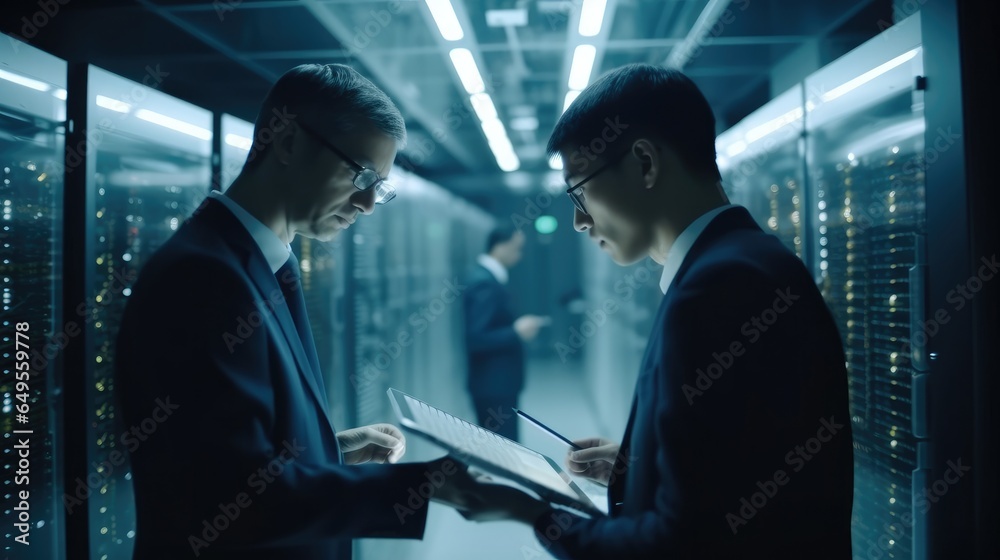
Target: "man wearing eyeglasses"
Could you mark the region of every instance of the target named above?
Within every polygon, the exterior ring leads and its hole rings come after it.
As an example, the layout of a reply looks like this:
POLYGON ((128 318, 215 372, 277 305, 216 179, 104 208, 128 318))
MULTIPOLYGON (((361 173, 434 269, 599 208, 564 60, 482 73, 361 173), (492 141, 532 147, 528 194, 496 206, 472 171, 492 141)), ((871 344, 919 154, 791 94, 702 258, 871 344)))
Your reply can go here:
POLYGON ((836 325, 807 268, 779 239, 762 231, 744 207, 728 204, 715 159, 715 120, 708 103, 692 81, 677 70, 635 63, 613 70, 586 88, 559 120, 548 143, 549 152, 561 155, 574 209, 574 225, 621 266, 649 258, 664 266, 659 288, 664 291, 638 376, 626 430, 620 439, 589 438, 575 442, 584 449, 567 454, 566 465, 575 473, 608 485, 609 516, 588 518, 555 510, 511 488, 482 482, 468 491, 466 517, 479 520, 513 519, 533 526, 541 545, 559 559, 730 558, 851 558, 851 522, 853 483, 852 442, 844 352, 836 325), (615 137, 611 122, 623 132, 615 137))
MULTIPOLYGON (((338 397, 326 388, 306 314, 297 260, 289 245, 296 234, 327 241, 395 196, 386 178, 405 136, 404 120, 388 96, 354 70, 344 65, 303 65, 290 70, 275 83, 261 106, 249 160, 226 194, 214 192, 144 267, 128 301, 117 342, 116 379, 126 426, 142 426, 144 438, 130 446, 138 525, 134 558, 349 559, 352 537, 422 537, 427 511, 428 481, 456 471, 447 458, 429 463, 395 464, 405 453, 405 440, 400 430, 388 423, 336 432, 330 420, 328 397, 338 397)), ((448 488, 435 491, 434 499, 447 499, 448 488)))

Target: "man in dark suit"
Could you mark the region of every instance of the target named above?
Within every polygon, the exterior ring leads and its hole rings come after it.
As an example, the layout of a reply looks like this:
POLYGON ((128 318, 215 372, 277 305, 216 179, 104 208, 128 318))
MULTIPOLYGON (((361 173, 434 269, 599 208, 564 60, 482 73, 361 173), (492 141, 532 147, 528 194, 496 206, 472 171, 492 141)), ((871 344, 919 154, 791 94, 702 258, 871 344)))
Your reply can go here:
POLYGON ((424 464, 393 464, 404 454, 405 440, 396 426, 381 424, 337 432, 329 419, 328 395, 305 312, 297 261, 289 245, 296 234, 327 241, 395 194, 384 180, 405 137, 403 117, 386 95, 350 67, 339 65, 302 65, 281 76, 265 99, 256 123, 254 142, 247 164, 226 194, 213 192, 143 268, 124 313, 116 350, 116 381, 126 425, 147 425, 151 418, 163 420, 131 453, 137 511, 135 558, 349 559, 352 537, 422 537, 429 498, 442 499, 448 491, 435 495, 429 481, 455 468, 446 459, 424 464), (158 406, 170 408, 169 416, 152 414, 158 406))
POLYGON ((853 475, 847 377, 841 340, 830 313, 804 264, 774 237, 762 231, 743 207, 728 204, 715 160, 715 123, 711 108, 695 84, 677 70, 638 64, 614 69, 587 88, 558 121, 547 148, 562 157, 577 230, 586 234, 618 264, 630 264, 648 256, 664 266, 660 287, 664 291, 636 385, 626 430, 619 443, 597 438, 576 442, 586 449, 568 454, 567 466, 578 473, 608 484, 609 516, 590 519, 556 511, 510 488, 482 483, 468 492, 466 516, 473 519, 511 518, 533 525, 542 544, 557 557, 578 559, 659 558, 850 558, 853 475))
POLYGON ((510 301, 510 295, 506 288, 509 269, 520 261, 525 240, 523 233, 510 226, 500 226, 491 231, 487 239, 486 252, 477 258, 477 263, 468 274, 464 296, 465 338, 468 361, 468 385, 479 424, 516 442, 518 438, 518 422, 510 408, 517 406, 517 398, 524 385, 525 358, 524 343, 533 340, 547 319, 533 315, 525 315, 515 318, 510 301))

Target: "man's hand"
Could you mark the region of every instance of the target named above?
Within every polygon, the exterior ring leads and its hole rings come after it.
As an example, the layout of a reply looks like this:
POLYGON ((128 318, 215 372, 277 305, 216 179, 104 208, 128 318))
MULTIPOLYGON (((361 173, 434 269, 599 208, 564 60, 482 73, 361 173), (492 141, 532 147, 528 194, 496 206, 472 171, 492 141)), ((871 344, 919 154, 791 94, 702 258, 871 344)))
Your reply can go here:
POLYGON ((429 472, 437 470, 448 474, 445 478, 443 484, 434 491, 432 500, 454 508, 466 519, 476 521, 514 520, 530 525, 550 507, 546 504, 516 488, 503 484, 492 482, 489 476, 471 473, 467 467, 449 456, 427 463, 429 472))
POLYGON ((395 463, 405 454, 405 436, 397 427, 390 424, 382 423, 341 431, 336 434, 339 444, 344 455, 345 464, 351 465, 371 462, 380 463, 395 463))
POLYGON ((537 335, 540 328, 550 323, 550 318, 533 315, 523 315, 514 321, 513 327, 517 334, 524 342, 528 342, 534 339, 537 335))
POLYGON ((572 473, 592 480, 608 486, 614 464, 619 452, 620 445, 604 438, 590 438, 574 441, 582 450, 568 452, 566 462, 567 466, 572 473))

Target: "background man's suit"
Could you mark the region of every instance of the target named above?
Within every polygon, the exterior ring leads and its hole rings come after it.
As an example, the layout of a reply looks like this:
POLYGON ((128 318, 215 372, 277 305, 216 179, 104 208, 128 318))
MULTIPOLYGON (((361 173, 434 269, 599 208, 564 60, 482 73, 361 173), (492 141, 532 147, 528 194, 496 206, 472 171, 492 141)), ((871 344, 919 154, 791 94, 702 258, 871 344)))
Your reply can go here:
POLYGON ((150 416, 159 399, 167 399, 177 409, 131 454, 137 507, 136 558, 194 558, 192 545, 199 547, 199 558, 328 560, 350 557, 351 537, 422 537, 428 504, 408 503, 410 490, 424 482, 423 465, 343 465, 335 430, 327 414, 326 397, 310 333, 300 334, 282 294, 285 286, 291 303, 300 296, 298 280, 286 269, 275 275, 249 232, 222 202, 209 198, 144 267, 125 311, 117 344, 116 377, 126 426, 137 425, 150 416), (239 512, 215 538, 206 538, 206 525, 227 512, 235 502, 239 512), (191 537, 207 542, 207 549, 191 537))
POLYGON ((589 559, 694 558, 851 558, 851 515, 853 495, 853 455, 844 354, 837 328, 806 267, 773 236, 764 233, 743 207, 734 207, 716 216, 692 245, 660 305, 636 386, 632 408, 609 490, 610 517, 601 519, 563 518, 561 523, 545 515, 535 525, 539 538, 559 558, 589 559))
POLYGON ((511 411, 524 384, 525 359, 523 342, 512 327, 517 316, 512 312, 509 292, 490 271, 480 265, 476 265, 469 271, 463 300, 466 327, 465 338, 468 357, 468 386, 480 425, 516 441, 518 436, 517 416, 511 411))

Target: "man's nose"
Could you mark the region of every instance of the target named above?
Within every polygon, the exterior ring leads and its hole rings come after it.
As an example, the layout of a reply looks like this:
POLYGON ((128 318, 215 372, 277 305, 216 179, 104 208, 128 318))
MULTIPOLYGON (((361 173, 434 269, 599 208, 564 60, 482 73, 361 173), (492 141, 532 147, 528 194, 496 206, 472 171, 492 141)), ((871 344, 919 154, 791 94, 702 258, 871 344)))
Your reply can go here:
POLYGON ((590 215, 580 211, 579 209, 574 207, 573 225, 575 230, 579 232, 585 232, 593 226, 593 221, 590 215))
POLYGON ((373 212, 375 204, 376 188, 371 188, 363 191, 358 191, 351 196, 351 202, 354 207, 358 208, 360 212, 367 215, 373 212))

